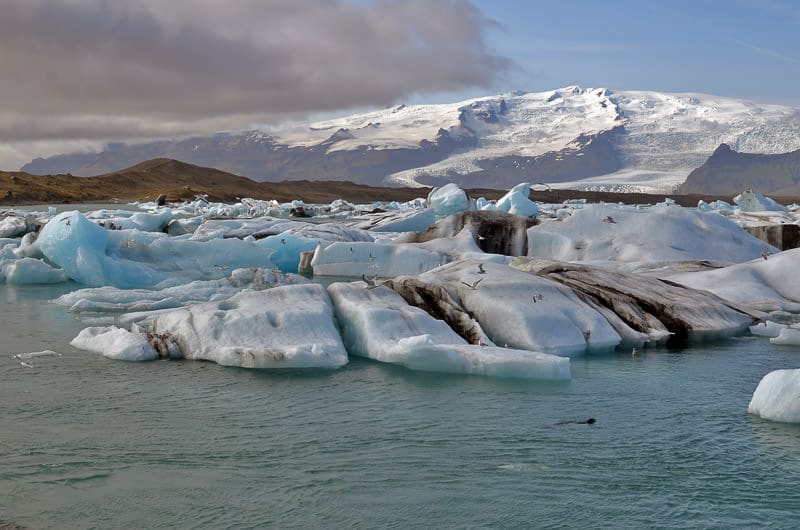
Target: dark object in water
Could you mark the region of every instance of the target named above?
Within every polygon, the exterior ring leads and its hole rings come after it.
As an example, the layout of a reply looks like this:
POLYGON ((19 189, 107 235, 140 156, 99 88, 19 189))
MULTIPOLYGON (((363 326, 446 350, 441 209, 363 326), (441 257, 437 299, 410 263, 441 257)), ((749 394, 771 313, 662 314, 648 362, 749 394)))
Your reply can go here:
POLYGON ((167 197, 165 194, 160 194, 156 199, 155 203, 156 201, 157 206, 165 206, 167 197))
POLYGON ((576 422, 576 423, 581 424, 592 424, 596 423, 596 419, 594 418, 588 418, 587 420, 583 421, 576 422))

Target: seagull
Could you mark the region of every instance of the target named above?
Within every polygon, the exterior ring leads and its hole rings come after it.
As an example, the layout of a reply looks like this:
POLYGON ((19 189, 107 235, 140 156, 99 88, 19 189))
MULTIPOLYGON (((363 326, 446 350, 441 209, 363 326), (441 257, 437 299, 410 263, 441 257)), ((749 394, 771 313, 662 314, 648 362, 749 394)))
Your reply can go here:
POLYGON ((465 282, 459 282, 466 286, 472 290, 476 290, 478 285, 482 280, 483 279, 479 279, 470 284, 469 284, 465 282))
POLYGON ((381 285, 377 283, 377 274, 371 277, 367 277, 363 272, 362 275, 362 279, 367 285, 367 289, 372 289, 376 288, 380 286, 381 285))
POLYGON ((613 217, 609 215, 610 216, 606 216, 603 220, 603 222, 611 224, 615 224, 616 222, 613 217))
POLYGON ((543 295, 540 293, 534 293, 532 297, 532 301, 535 303, 537 303, 537 301, 543 301, 544 299, 543 295))
POLYGON ((639 351, 638 348, 634 347, 631 352, 632 356, 635 357, 639 355, 639 351))
POLYGON ((214 265, 214 268, 221 270, 226 270, 230 268, 230 267, 223 265, 214 265))
POLYGON ((765 250, 764 250, 760 253, 761 257, 765 260, 768 260, 768 256, 770 255, 769 251, 765 250))
POLYGON ((479 263, 478 266, 478 274, 486 274, 486 271, 483 263, 479 263))
POLYGON ((486 238, 485 236, 479 235, 477 237, 478 240, 485 240, 486 238))

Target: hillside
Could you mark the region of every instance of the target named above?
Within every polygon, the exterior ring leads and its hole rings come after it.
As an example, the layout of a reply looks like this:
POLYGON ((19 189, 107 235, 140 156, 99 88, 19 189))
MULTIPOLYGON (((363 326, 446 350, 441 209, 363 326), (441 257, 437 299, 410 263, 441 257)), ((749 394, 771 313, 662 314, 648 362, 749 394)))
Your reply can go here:
MULTIPOLYGON (((239 197, 284 201, 301 199, 307 202, 324 203, 341 198, 356 202, 385 201, 404 201, 427 196, 430 188, 378 188, 354 184, 350 182, 320 182, 300 181, 276 183, 262 183, 218 170, 162 158, 150 160, 120 171, 92 177, 82 177, 64 174, 42 176, 19 172, 0 172, 0 204, 62 203, 67 202, 100 203, 118 201, 153 200, 160 194, 165 194, 170 201, 191 199, 200 194, 207 194, 210 200, 233 202, 239 197)), ((485 189, 489 196, 498 197, 499 192, 485 189)))
MULTIPOLYGON (((370 187, 349 182, 319 181, 300 181, 276 183, 256 182, 249 179, 214 169, 201 167, 169 159, 153 159, 118 172, 92 177, 82 177, 62 174, 42 176, 19 172, 0 172, 0 205, 79 203, 104 203, 153 200, 160 194, 166 194, 169 201, 190 200, 197 195, 208 195, 211 201, 235 202, 240 196, 284 202, 297 199, 310 203, 328 203, 340 198, 358 203, 367 203, 375 201, 404 201, 427 196, 431 188, 370 187)), ((719 199, 730 202, 734 193, 717 195, 698 194, 676 195, 606 192, 580 190, 553 189, 546 191, 531 191, 531 199, 551 203, 574 199, 585 199, 591 202, 622 202, 630 204, 643 204, 661 202, 668 196, 685 206, 695 206, 700 198, 708 201, 719 199)), ((497 199, 505 193, 501 190, 473 188, 468 190, 471 196, 497 199)), ((800 192, 790 196, 774 198, 784 203, 795 202, 800 192)))
POLYGON ((769 155, 737 152, 725 144, 721 144, 703 165, 691 172, 684 183, 678 189, 678 193, 703 193, 728 194, 751 187, 763 193, 783 195, 800 195, 800 150, 787 153, 769 155))
POLYGON ((673 190, 723 142, 740 151, 772 155, 800 149, 800 109, 701 94, 672 94, 648 91, 615 91, 572 86, 540 93, 510 93, 439 105, 403 105, 300 126, 275 132, 249 131, 127 145, 114 144, 99 153, 75 153, 34 160, 21 169, 32 174, 70 173, 93 176, 116 171, 148 159, 166 157, 246 176, 258 181, 325 180, 347 181, 378 186, 438 185, 452 180, 464 187, 507 189, 520 181, 543 182, 555 187, 597 190, 665 192, 673 190))

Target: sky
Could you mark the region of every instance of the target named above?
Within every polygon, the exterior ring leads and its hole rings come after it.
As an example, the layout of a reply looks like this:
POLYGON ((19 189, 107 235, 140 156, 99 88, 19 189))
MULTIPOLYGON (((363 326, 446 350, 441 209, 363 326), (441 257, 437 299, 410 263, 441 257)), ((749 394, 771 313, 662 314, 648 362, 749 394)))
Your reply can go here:
POLYGON ((543 2, 530 0, 13 0, 0 0, 0 146, 0 169, 14 170, 35 157, 102 147, 106 142, 129 142, 277 125, 400 103, 445 102, 518 90, 538 92, 575 84, 587 87, 707 93, 800 106, 800 2, 785 0, 672 0, 668 2, 565 0, 543 2))

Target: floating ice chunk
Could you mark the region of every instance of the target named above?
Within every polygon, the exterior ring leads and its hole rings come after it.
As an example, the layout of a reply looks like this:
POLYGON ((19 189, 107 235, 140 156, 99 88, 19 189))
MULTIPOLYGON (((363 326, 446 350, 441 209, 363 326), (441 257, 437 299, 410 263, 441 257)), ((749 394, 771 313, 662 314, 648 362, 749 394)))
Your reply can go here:
POLYGON ((0 220, 0 238, 14 238, 19 237, 26 233, 28 225, 24 217, 14 216, 8 216, 0 220))
POLYGON ((778 211, 787 212, 787 208, 781 205, 772 199, 765 196, 758 192, 749 188, 732 199, 742 212, 778 211))
POLYGON ((196 281, 159 290, 139 289, 121 289, 109 286, 76 290, 58 297, 53 303, 67 307, 72 311, 80 313, 95 312, 137 312, 154 311, 167 308, 176 308, 187 304, 227 299, 245 289, 261 290, 276 286, 305 283, 310 281, 296 274, 283 274, 273 270, 253 268, 231 270, 230 277, 217 280, 196 281))
POLYGON ((0 260, 0 269, 4 270, 0 275, 4 275, 8 284, 22 285, 27 284, 48 284, 66 282, 68 278, 64 271, 60 269, 55 269, 43 261, 32 258, 21 258, 23 259, 13 260, 4 265, 0 260))
POLYGON ((184 357, 199 360, 210 360, 222 365, 252 368, 337 368, 347 364, 347 355, 335 323, 332 304, 325 288, 317 284, 283 286, 261 291, 245 291, 223 301, 198 304, 160 314, 154 317, 146 329, 161 340, 177 346, 184 357))
POLYGON ((268 237, 258 242, 259 246, 273 250, 273 252, 270 256, 270 261, 283 272, 297 272, 300 261, 300 257, 303 252, 312 251, 318 246, 319 241, 315 239, 297 237, 288 233, 268 237))
POLYGON ((428 197, 431 208, 435 211, 436 215, 441 217, 453 214, 470 209, 470 201, 465 191, 460 188, 456 183, 449 183, 444 186, 432 190, 428 197))
POLYGON ((771 372, 764 376, 756 388, 748 407, 748 412, 759 416, 765 419, 781 422, 800 423, 800 369, 784 369, 771 372))
POLYGON ((124 288, 147 287, 183 283, 198 279, 220 278, 226 275, 226 270, 234 268, 270 266, 269 257, 270 251, 253 243, 235 239, 215 240, 203 242, 172 238, 164 234, 128 230, 110 231, 102 229, 77 212, 66 212, 57 216, 42 229, 36 244, 48 261, 57 265, 73 280, 91 286, 111 285, 124 288))
POLYGON ((754 335, 769 337, 776 337, 781 334, 782 330, 788 327, 787 325, 781 324, 771 321, 766 321, 750 327, 750 332, 754 335))
POLYGON ((113 359, 129 361, 145 361, 157 359, 159 355, 144 336, 113 326, 106 327, 89 327, 82 330, 70 343, 75 348, 101 354, 106 357, 113 359))
POLYGON ((800 346, 800 329, 791 328, 787 327, 788 328, 781 329, 779 333, 776 337, 770 338, 770 342, 774 344, 783 345, 796 346, 800 346))
POLYGON ((796 281, 798 262, 800 258, 800 249, 793 249, 769 255, 766 260, 761 257, 751 261, 713 270, 677 274, 669 276, 669 280, 691 287, 709 291, 723 298, 750 308, 762 311, 773 311, 780 310, 796 312, 800 310, 800 283, 796 281))
POLYGON ((526 182, 516 185, 510 190, 500 199, 496 202, 496 209, 504 211, 509 213, 526 217, 536 217, 539 213, 539 208, 537 204, 529 199, 530 191, 530 184, 526 182))
POLYGON ((427 229, 435 223, 435 213, 433 209, 427 209, 405 210, 363 215, 351 219, 355 221, 351 226, 356 228, 378 232, 420 232, 427 229))
POLYGON ((611 350, 620 343, 621 337, 601 314, 580 300, 573 291, 549 280, 493 263, 466 260, 448 264, 415 277, 399 277, 387 283, 407 300, 417 300, 430 304, 435 304, 448 321, 461 318, 460 314, 466 314, 479 323, 480 327, 495 344, 526 350, 562 355, 575 355, 590 352, 611 350))
POLYGON ((170 209, 161 209, 154 213, 149 213, 139 212, 131 214, 127 212, 119 212, 126 215, 100 216, 89 214, 87 218, 97 217, 96 224, 104 228, 117 230, 122 229, 133 229, 148 232, 162 232, 173 219, 173 215, 170 209))
POLYGON ((335 305, 337 318, 342 327, 345 344, 351 354, 403 366, 414 370, 547 380, 568 380, 570 376, 569 359, 535 352, 469 344, 442 321, 435 319, 421 309, 409 305, 395 292, 381 286, 370 290, 359 284, 335 283, 328 288, 335 305))
POLYGON ((415 274, 438 267, 449 259, 440 253, 408 244, 390 244, 356 242, 352 243, 334 243, 324 247, 317 247, 311 263, 315 276, 359 277, 363 274, 368 276, 391 277, 403 274, 415 274))
POLYGON ((528 256, 563 261, 601 261, 644 262, 706 259, 727 262, 741 262, 757 258, 766 247, 772 252, 778 251, 751 235, 723 216, 678 206, 638 209, 624 206, 589 204, 560 221, 542 223, 528 229, 528 256))

